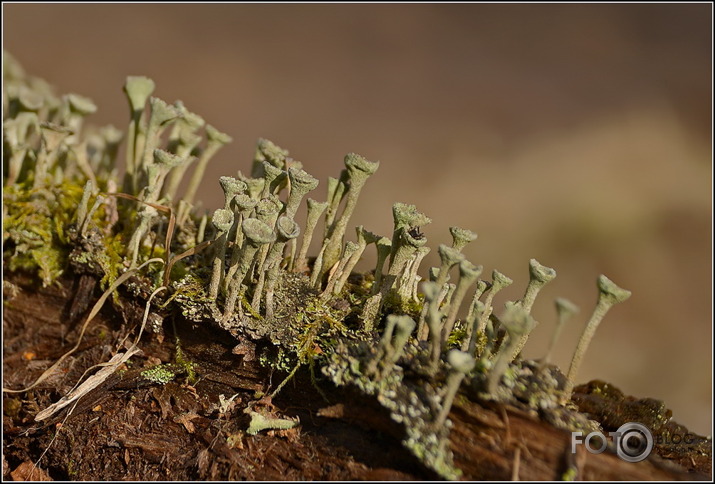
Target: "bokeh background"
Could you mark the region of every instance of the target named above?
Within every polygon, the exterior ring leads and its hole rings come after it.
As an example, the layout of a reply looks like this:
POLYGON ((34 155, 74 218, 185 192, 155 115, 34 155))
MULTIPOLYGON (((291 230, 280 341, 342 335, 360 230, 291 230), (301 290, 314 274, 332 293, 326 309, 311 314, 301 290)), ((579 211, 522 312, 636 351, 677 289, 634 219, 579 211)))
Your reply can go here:
MULTIPOLYGON (((92 122, 125 128, 129 111, 121 89, 126 75, 146 75, 157 81, 156 95, 171 103, 177 99, 235 140, 209 166, 200 195, 206 209, 223 204, 217 177, 249 171, 256 138, 265 137, 284 147, 316 177, 338 176, 344 155, 352 150, 383 164, 367 184, 352 222, 384 235, 391 234, 391 205, 397 201, 415 204, 434 220, 423 229, 433 250, 423 264, 423 272, 437 261, 436 246, 450 241, 448 226, 457 225, 476 231, 480 238, 464 250, 471 261, 484 265, 486 277, 495 267, 516 280, 504 297, 519 298, 528 280, 528 260, 533 257, 557 270, 558 278, 544 289, 533 310, 540 322, 524 352, 530 357, 543 356, 555 322, 554 297, 565 296, 581 306, 581 314, 563 334, 554 360, 565 369, 597 296, 595 280, 601 272, 634 293, 629 301, 613 309, 597 332, 578 380, 605 379, 632 395, 665 399, 676 419, 700 433, 711 434, 712 418, 712 65, 710 4, 443 5, 141 4, 3 4, 3 44, 29 72, 49 80, 61 93, 74 92, 91 97, 100 107, 92 122)), ((324 181, 312 197, 324 199, 324 181)), ((361 268, 369 269, 371 253, 361 268)))

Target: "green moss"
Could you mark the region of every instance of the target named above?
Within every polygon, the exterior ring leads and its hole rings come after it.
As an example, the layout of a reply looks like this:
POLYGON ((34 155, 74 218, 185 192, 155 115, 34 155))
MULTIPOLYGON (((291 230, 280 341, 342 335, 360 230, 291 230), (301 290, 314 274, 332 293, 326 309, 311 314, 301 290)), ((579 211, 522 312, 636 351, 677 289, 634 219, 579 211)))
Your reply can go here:
POLYGON ((181 366, 187 374, 187 379, 190 384, 194 384, 197 379, 193 362, 187 359, 181 347, 179 339, 177 337, 176 348, 175 361, 177 365, 181 366))
MULTIPOLYGON (((107 236, 102 239, 104 251, 93 251, 89 257, 99 264, 104 274, 100 281, 100 285, 103 290, 113 285, 116 280, 119 276, 126 247, 122 234, 117 234, 113 236, 107 236)), ((118 293, 116 290, 112 296, 115 302, 118 303, 118 293)))
POLYGON ((262 366, 285 372, 289 372, 294 368, 298 361, 298 360, 294 353, 288 351, 279 346, 265 346, 262 350, 259 356, 259 362, 262 366))
POLYGON ((56 248, 52 246, 46 246, 41 248, 33 249, 30 252, 32 259, 37 265, 39 269, 39 273, 44 285, 47 286, 61 275, 66 266, 67 258, 67 251, 56 248))
POLYGON ((66 467, 67 465, 66 470, 68 477, 73 480, 81 480, 80 478, 80 474, 76 467, 76 463, 75 460, 70 458, 67 462, 66 467))
POLYGON ((578 475, 578 469, 575 467, 570 467, 562 474, 561 479, 563 481, 574 481, 578 475))
POLYGON ((395 291, 391 291, 386 295, 383 311, 386 314, 405 314, 410 316, 414 319, 418 319, 423 307, 424 296, 420 295, 420 301, 415 301, 410 298, 403 300, 395 291))
POLYGON ((257 312, 255 310, 251 305, 247 298, 245 292, 241 297, 241 303, 244 310, 248 312, 253 319, 260 320, 258 321, 263 320, 263 317, 257 312))
POLYGON ((459 345, 464 339, 469 337, 465 330, 463 326, 458 325, 450 334, 447 341, 447 347, 453 347, 459 345))
POLYGON ((45 287, 61 276, 67 265, 70 248, 67 230, 82 194, 82 187, 75 183, 67 181, 60 186, 47 189, 32 189, 28 183, 14 185, 6 188, 3 193, 3 200, 5 215, 3 222, 3 258, 8 261, 8 270, 36 271, 45 287))

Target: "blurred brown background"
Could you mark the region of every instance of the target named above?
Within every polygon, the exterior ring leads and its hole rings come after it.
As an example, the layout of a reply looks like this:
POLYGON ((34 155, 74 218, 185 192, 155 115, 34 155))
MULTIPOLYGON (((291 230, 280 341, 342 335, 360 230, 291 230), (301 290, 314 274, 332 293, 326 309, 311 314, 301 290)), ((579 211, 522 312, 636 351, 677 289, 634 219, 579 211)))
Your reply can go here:
MULTIPOLYGON (((540 323, 526 349, 526 356, 542 357, 554 326, 553 298, 566 296, 581 306, 581 314, 563 334, 555 360, 566 369, 578 337, 596 299, 595 279, 601 272, 634 293, 629 301, 613 309, 596 334, 578 379, 602 378, 631 394, 665 399, 677 419, 699 433, 711 434, 712 376, 712 305, 711 4, 444 5, 137 4, 121 5, 4 4, 4 45, 30 73, 46 78, 62 93, 75 92, 91 97, 101 108, 92 121, 125 128, 129 112, 121 89, 126 75, 147 75, 157 82, 156 94, 170 103, 177 99, 236 140, 209 165, 201 196, 207 208, 217 208, 222 201, 217 176, 249 171, 256 138, 265 136, 284 147, 323 183, 312 196, 324 199, 325 177, 339 174, 344 154, 352 150, 383 164, 367 185, 352 221, 380 234, 391 234, 391 204, 397 201, 415 204, 435 221, 424 229, 431 247, 450 241, 448 226, 457 225, 477 231, 480 238, 464 250, 472 261, 484 265, 486 277, 496 267, 516 281, 504 296, 518 299, 528 280, 528 260, 533 257, 557 270, 559 277, 545 288, 533 311, 540 323)), ((421 272, 437 262, 436 254, 429 254, 421 272)))

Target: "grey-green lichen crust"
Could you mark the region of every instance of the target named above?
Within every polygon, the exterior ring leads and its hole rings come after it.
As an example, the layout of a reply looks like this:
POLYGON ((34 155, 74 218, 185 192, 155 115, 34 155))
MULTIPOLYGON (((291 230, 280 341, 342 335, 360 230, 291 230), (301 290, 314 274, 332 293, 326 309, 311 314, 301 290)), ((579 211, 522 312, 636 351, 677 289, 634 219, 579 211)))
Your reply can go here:
POLYGON ((419 385, 404 377, 402 366, 395 366, 389 374, 378 379, 371 378, 365 374, 365 369, 376 355, 369 345, 363 342, 349 346, 342 343, 338 344, 321 371, 337 386, 352 385, 367 395, 374 396, 381 405, 389 410, 392 420, 404 426, 406 435, 402 442, 421 462, 445 479, 454 480, 460 477, 461 471, 454 466, 452 453, 449 448, 449 432, 451 421, 436 429, 432 424, 436 410, 440 408, 441 397, 433 385, 419 385))

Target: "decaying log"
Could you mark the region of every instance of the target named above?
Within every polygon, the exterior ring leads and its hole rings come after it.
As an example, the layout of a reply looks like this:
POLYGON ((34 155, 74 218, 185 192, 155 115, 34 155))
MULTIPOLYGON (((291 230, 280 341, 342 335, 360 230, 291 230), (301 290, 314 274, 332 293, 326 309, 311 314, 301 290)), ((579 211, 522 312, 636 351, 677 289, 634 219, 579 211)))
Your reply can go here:
MULTIPOLYGON (((191 430, 181 442, 190 456, 193 448, 202 448, 190 461, 192 467, 179 477, 207 478, 247 477, 239 471, 249 457, 240 453, 255 452, 262 455, 252 475, 280 478, 275 469, 293 469, 285 478, 321 479, 325 477, 359 479, 438 479, 401 446, 402 428, 390 420, 387 411, 376 402, 360 396, 349 388, 323 385, 329 404, 317 395, 307 368, 298 373, 274 401, 265 400, 263 404, 301 418, 300 431, 259 436, 261 442, 274 438, 281 445, 267 446, 267 454, 248 437, 233 446, 226 446, 226 433, 220 429, 234 424, 202 413, 196 389, 172 383, 141 395, 159 402, 160 414, 168 420, 172 429, 191 430), (328 471, 317 476, 303 457, 313 454, 314 464, 329 458, 328 471), (179 407, 191 410, 174 417, 166 416, 179 407), (297 454, 290 451, 292 445, 301 450, 297 454), (269 462, 272 470, 259 466, 269 462), (185 414, 193 419, 186 425, 185 414)), ((710 479, 710 457, 689 458, 691 466, 678 465, 688 460, 683 454, 665 460, 654 452, 644 462, 626 463, 610 450, 599 454, 588 453, 582 445, 572 455, 570 434, 520 409, 488 402, 475 401, 460 393, 449 415, 453 425, 450 436, 455 465, 461 470, 463 480, 562 480, 681 480, 710 479)), ((43 342, 43 333, 55 338, 72 326, 66 314, 73 307, 71 281, 45 288, 28 286, 29 280, 11 274, 8 279, 16 290, 5 306, 4 325, 10 343, 5 349, 5 383, 21 383, 12 379, 24 361, 31 363, 29 353, 44 351, 56 358, 59 350, 43 342), (33 329, 24 340, 17 335, 23 326, 33 329)), ((227 395, 243 392, 243 406, 259 391, 275 387, 284 376, 265 369, 254 357, 250 342, 243 344, 242 351, 234 351, 236 345, 216 328, 184 326, 177 320, 178 331, 182 334, 183 351, 192 360, 203 381, 197 385, 200 393, 215 389, 227 395)), ((145 459, 145 466, 178 465, 183 459, 164 459, 163 454, 177 439, 176 434, 162 435, 162 428, 147 426, 140 428, 119 428, 106 437, 110 443, 106 456, 116 460, 109 452, 112 446, 120 446, 128 466, 138 459, 145 459)), ((73 416, 79 422, 89 422, 96 409, 117 407, 112 401, 147 388, 137 380, 141 367, 117 376, 82 399, 73 416)), ((119 309, 106 309, 97 324, 128 329, 119 309)), ((36 425, 29 420, 15 428, 6 418, 6 446, 16 446, 15 440, 22 432, 36 425)), ((154 341, 145 351, 158 361, 167 360, 170 352, 154 341)), ((68 464, 61 461, 62 452, 54 452, 54 460, 45 461, 44 469, 65 469, 68 464)), ((37 457, 23 454, 14 448, 5 454, 12 460, 22 455, 18 463, 37 457)), ((53 381, 65 389, 68 383, 58 375, 53 381)), ((94 358, 107 358, 103 353, 95 351, 94 358)), ((244 426, 247 416, 236 415, 244 426)), ((125 311, 134 311, 131 304, 124 304, 125 311)), ((64 422, 69 430, 73 420, 64 422)), ((37 392, 48 390, 47 384, 37 392)))

